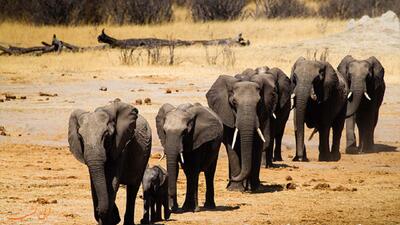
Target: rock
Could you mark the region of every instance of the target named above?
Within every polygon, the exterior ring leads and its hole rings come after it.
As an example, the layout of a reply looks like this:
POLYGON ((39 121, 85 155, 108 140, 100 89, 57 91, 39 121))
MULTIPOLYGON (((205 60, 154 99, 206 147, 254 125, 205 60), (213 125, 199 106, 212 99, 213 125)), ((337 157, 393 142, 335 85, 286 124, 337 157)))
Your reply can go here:
POLYGON ((288 177, 287 175, 285 179, 288 181, 289 181, 293 180, 291 176, 288 175, 288 177))
POLYGON ((56 204, 57 202, 57 200, 52 200, 50 201, 44 198, 38 197, 40 198, 38 198, 34 200, 29 201, 29 203, 36 203, 44 205, 47 204, 56 204))
POLYGON ((102 91, 107 91, 107 87, 102 86, 102 88, 101 86, 99 90, 102 91))
POLYGON ((39 96, 40 96, 55 97, 59 95, 56 93, 52 94, 43 92, 39 92, 39 96))
POLYGON ((143 103, 142 99, 136 99, 135 101, 135 105, 142 105, 143 103))
POLYGON ((325 190, 330 189, 330 185, 326 183, 320 183, 316 185, 316 187, 315 185, 313 189, 318 190, 325 190))
POLYGON ((179 92, 178 88, 177 90, 176 88, 175 92, 179 92))
POLYGON ((144 103, 148 105, 151 105, 151 99, 147 97, 144 99, 144 103))
POLYGON ((139 91, 137 92, 143 92, 145 90, 141 88, 137 90, 139 91))
POLYGON ((297 185, 291 182, 289 183, 287 183, 286 187, 288 190, 292 190, 296 189, 297 185))
POLYGON ((6 93, 5 96, 6 100, 12 100, 10 99, 15 100, 16 99, 16 95, 10 94, 11 93, 6 93))
POLYGON ((93 76, 93 79, 96 79, 97 77, 98 76, 93 76))
POLYGON ((23 100, 27 99, 27 96, 20 96, 20 99, 24 99, 23 100))
POLYGON ((0 135, 3 136, 7 136, 6 130, 4 126, 0 126, 0 135))
POLYGON ((166 94, 168 94, 172 93, 171 89, 166 89, 166 94))

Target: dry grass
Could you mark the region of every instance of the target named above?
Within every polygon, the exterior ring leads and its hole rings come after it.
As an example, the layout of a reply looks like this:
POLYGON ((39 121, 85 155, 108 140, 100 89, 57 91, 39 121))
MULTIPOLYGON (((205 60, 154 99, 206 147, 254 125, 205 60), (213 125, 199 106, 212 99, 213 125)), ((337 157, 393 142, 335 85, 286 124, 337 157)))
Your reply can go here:
MULTIPOLYGON (((21 46, 40 45, 40 41, 49 41, 54 32, 61 39, 77 45, 88 46, 98 45, 97 36, 104 27, 108 33, 118 38, 149 37, 187 39, 203 39, 233 37, 242 32, 245 38, 250 39, 251 43, 250 47, 236 47, 232 48, 235 59, 234 66, 227 66, 222 61, 210 66, 207 60, 205 47, 197 46, 186 48, 175 48, 174 55, 176 62, 174 66, 147 65, 146 63, 129 67, 120 62, 121 51, 113 50, 79 53, 64 53, 60 55, 52 54, 39 57, 26 56, 10 57, 0 57, 0 72, 11 72, 11 76, 15 79, 25 80, 28 75, 32 78, 39 76, 51 76, 48 72, 82 72, 81 80, 85 77, 84 73, 91 75, 98 72, 105 73, 111 76, 115 74, 121 75, 128 74, 155 74, 157 70, 162 74, 201 74, 205 76, 216 76, 222 73, 235 73, 249 67, 256 67, 264 65, 281 67, 288 74, 293 63, 299 56, 307 56, 307 51, 314 50, 300 47, 294 47, 296 43, 325 37, 343 31, 346 21, 332 20, 327 21, 320 18, 273 20, 260 19, 256 20, 250 19, 242 21, 198 23, 183 22, 187 16, 182 12, 178 14, 177 22, 162 25, 142 26, 117 26, 111 25, 70 27, 60 26, 32 26, 16 23, 0 23, 0 44, 11 44, 21 46)), ((376 55, 386 67, 388 75, 400 74, 400 67, 397 63, 400 58, 400 54, 395 52, 391 55, 377 53, 376 55)), ((328 59, 335 67, 346 54, 350 53, 358 57, 366 57, 370 56, 356 51, 350 52, 340 49, 331 51, 328 59)), ((389 79, 393 81, 400 81, 397 76, 389 79)), ((210 53, 215 49, 208 49, 210 53)))

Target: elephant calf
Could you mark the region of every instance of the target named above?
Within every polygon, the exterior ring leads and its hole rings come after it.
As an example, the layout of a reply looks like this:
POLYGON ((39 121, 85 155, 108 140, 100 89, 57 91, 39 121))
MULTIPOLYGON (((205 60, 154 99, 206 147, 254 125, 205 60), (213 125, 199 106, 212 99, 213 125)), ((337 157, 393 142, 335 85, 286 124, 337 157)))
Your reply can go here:
POLYGON ((154 167, 146 169, 143 178, 142 182, 143 194, 144 206, 143 217, 140 224, 148 224, 151 222, 157 222, 162 220, 161 210, 164 206, 164 216, 165 220, 169 220, 170 214, 168 203, 168 175, 166 170, 160 166, 154 166, 154 167))
POLYGON ((197 103, 193 105, 191 104, 183 104, 175 107, 167 103, 162 106, 159 110, 156 119, 157 132, 167 157, 168 183, 169 204, 173 212, 178 210, 177 193, 178 162, 179 160, 186 176, 187 184, 186 198, 182 208, 186 211, 199 211, 198 202, 198 181, 200 172, 204 172, 206 181, 206 200, 204 206, 207 208, 215 208, 214 193, 214 176, 216 168, 218 155, 223 133, 223 126, 221 121, 217 115, 208 108, 197 103))
POLYGON ((373 56, 365 60, 357 60, 349 55, 344 57, 337 69, 344 75, 349 86, 348 103, 347 109, 346 130, 347 144, 346 153, 353 153, 358 151, 365 152, 370 152, 374 151, 373 147, 374 143, 374 131, 378 121, 379 109, 382 103, 385 91, 384 73, 384 69, 381 63, 373 56), (356 140, 354 130, 355 124, 357 125, 359 132, 359 148, 356 147, 356 140))
POLYGON ((76 110, 72 112, 69 120, 68 139, 70 150, 74 157, 82 163, 86 164, 89 170, 95 220, 100 224, 107 225, 119 224, 120 220, 118 209, 115 203, 116 195, 120 184, 126 184, 127 197, 124 224, 134 224, 134 209, 136 196, 149 158, 151 147, 151 130, 149 125, 145 119, 138 114, 138 110, 134 107, 125 103, 119 101, 115 101, 109 105, 97 108, 94 112, 86 112, 82 110, 76 110))

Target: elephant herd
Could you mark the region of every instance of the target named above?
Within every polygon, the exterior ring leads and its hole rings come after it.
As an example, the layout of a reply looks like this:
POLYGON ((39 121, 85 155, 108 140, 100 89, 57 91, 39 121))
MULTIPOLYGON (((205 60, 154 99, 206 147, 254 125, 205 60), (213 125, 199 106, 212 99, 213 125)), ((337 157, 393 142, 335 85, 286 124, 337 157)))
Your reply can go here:
POLYGON ((199 210, 198 195, 198 181, 200 172, 204 172, 206 184, 205 208, 215 208, 214 191, 214 178, 221 142, 225 145, 229 163, 229 175, 228 190, 257 190, 260 185, 259 175, 262 164, 268 167, 273 165, 273 161, 282 161, 281 150, 282 138, 291 109, 293 110, 296 150, 294 161, 308 161, 304 137, 304 124, 314 129, 311 136, 319 132, 319 161, 340 161, 340 139, 346 120, 346 153, 365 152, 374 151, 374 132, 378 119, 379 110, 385 92, 384 69, 380 62, 374 57, 359 61, 351 56, 345 56, 335 71, 331 63, 300 58, 293 65, 290 78, 279 68, 260 67, 254 70, 248 69, 234 76, 222 75, 217 78, 206 94, 209 108, 197 103, 188 103, 175 106, 167 103, 161 106, 156 117, 156 129, 167 159, 167 171, 159 166, 151 168, 147 166, 151 150, 152 136, 151 128, 145 118, 140 115, 137 108, 117 100, 92 112, 76 110, 71 114, 69 121, 68 140, 71 152, 77 160, 87 165, 89 171, 95 219, 100 224, 118 224, 121 220, 115 201, 120 184, 125 185, 127 190, 124 224, 134 224, 135 198, 141 183, 143 182, 144 216, 141 222, 146 223, 161 220, 161 206, 164 206, 164 218, 168 219, 170 214, 182 210, 195 212, 199 210), (179 171, 179 163, 186 177, 186 194, 182 209, 180 209, 177 200, 177 179, 179 171), (359 137, 357 147, 354 129, 357 124, 359 137), (331 146, 329 140, 331 128, 333 135, 331 146), (149 220, 149 208, 152 214, 149 220))

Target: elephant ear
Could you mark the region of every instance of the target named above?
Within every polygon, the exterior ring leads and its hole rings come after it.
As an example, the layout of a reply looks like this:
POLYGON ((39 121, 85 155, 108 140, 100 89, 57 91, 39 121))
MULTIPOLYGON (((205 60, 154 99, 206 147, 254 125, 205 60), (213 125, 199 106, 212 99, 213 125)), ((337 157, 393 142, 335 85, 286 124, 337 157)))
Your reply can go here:
POLYGON ((376 57, 372 56, 373 57, 370 57, 366 60, 372 65, 373 79, 374 77, 375 89, 376 89, 381 85, 384 83, 384 69, 382 65, 378 59, 376 57))
POLYGON ((217 138, 222 138, 223 132, 223 125, 220 119, 217 114, 216 114, 210 109, 206 107, 202 106, 195 106, 187 110, 194 115, 194 121, 193 144, 193 149, 197 149, 203 144, 209 141, 213 140, 217 138))
POLYGON ((163 167, 159 166, 155 166, 157 167, 159 171, 158 176, 160 182, 160 186, 161 186, 168 180, 167 177, 168 179, 168 174, 166 170, 163 167))
POLYGON ((251 77, 257 74, 257 71, 250 68, 249 68, 245 70, 240 74, 235 75, 235 78, 242 81, 248 81, 252 78, 251 77))
POLYGON ((327 100, 330 96, 332 92, 338 86, 339 82, 338 76, 335 70, 330 63, 326 62, 320 62, 323 64, 324 82, 323 101, 327 101, 327 100))
POLYGON ((82 111, 84 110, 77 109, 72 112, 69 119, 68 136, 69 147, 70 151, 76 159, 82 163, 84 163, 83 152, 83 144, 80 136, 78 132, 79 126, 79 117, 88 112, 82 111))
POLYGON ((156 123, 157 133, 159 137, 161 143, 164 148, 165 146, 165 140, 166 138, 163 126, 164 126, 165 120, 167 113, 175 109, 175 107, 168 103, 164 103, 159 110, 157 115, 156 118, 156 123))
POLYGON ((102 110, 106 112, 110 115, 110 123, 115 123, 115 138, 114 147, 116 151, 113 151, 112 154, 113 159, 118 158, 119 154, 123 151, 128 143, 134 138, 137 118, 138 118, 138 110, 133 106, 123 102, 119 101, 115 101, 109 105, 102 107, 97 108, 95 111, 102 110))
POLYGON ((258 83, 261 89, 261 96, 266 110, 270 113, 274 112, 278 103, 278 90, 276 85, 275 78, 273 74, 259 74, 261 75, 257 75, 253 76, 251 81, 258 83))
POLYGON ((337 69, 342 75, 346 80, 347 81, 349 85, 350 78, 347 73, 349 64, 356 60, 350 55, 346 55, 341 61, 337 68, 337 69))
POLYGON ((232 90, 233 85, 239 80, 235 78, 230 76, 225 75, 221 75, 214 83, 206 94, 207 101, 209 106, 222 120, 223 124, 229 127, 234 128, 235 120, 235 115, 233 110, 229 102, 229 95, 232 90))
POLYGON ((283 108, 289 100, 290 103, 290 99, 292 90, 291 86, 291 82, 289 78, 281 69, 277 68, 272 68, 267 72, 273 74, 276 78, 277 87, 279 99, 279 107, 282 108, 283 108))

